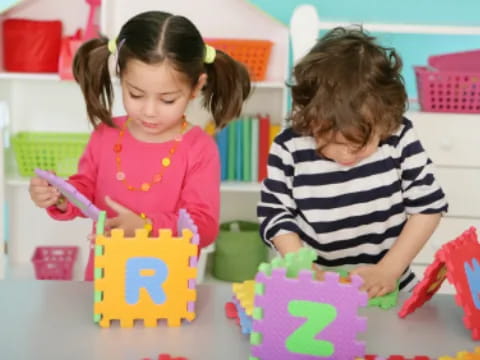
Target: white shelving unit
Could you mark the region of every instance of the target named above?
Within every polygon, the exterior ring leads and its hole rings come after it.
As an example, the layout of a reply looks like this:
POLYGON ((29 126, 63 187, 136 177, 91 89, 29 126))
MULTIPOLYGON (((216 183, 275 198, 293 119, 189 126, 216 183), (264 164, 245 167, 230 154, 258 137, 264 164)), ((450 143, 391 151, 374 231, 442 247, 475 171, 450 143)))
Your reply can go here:
MULTIPOLYGON (((160 3, 156 0, 131 1, 127 0, 103 0, 98 16, 102 33, 110 37, 116 36, 122 24, 130 17, 139 12, 156 9, 186 16, 195 23, 204 37, 267 39, 274 42, 266 80, 253 84, 254 91, 244 107, 244 113, 270 113, 273 123, 281 123, 286 115, 286 105, 287 91, 284 85, 288 67, 288 29, 257 10, 246 1, 232 0, 206 0, 199 2, 184 0, 160 3), (211 9, 215 9, 215 20, 211 16, 211 9), (253 22, 256 26, 244 26, 253 22)), ((87 120, 83 99, 77 84, 71 81, 62 81, 57 74, 17 73, 5 72, 0 67, 0 100, 8 103, 12 120, 8 130, 11 134, 23 131, 87 132, 91 130, 87 120)), ((88 253, 86 237, 91 229, 91 221, 78 219, 72 222, 60 222, 50 219, 43 210, 35 208, 29 197, 28 190, 29 179, 19 176, 12 156, 1 154, 0 158, 6 162, 5 196, 9 209, 8 253, 9 269, 7 276, 33 278, 33 268, 29 260, 35 247, 41 245, 68 244, 80 246, 80 260, 77 264, 76 279, 82 279, 84 266, 88 253)), ((60 19, 64 23, 63 35, 73 34, 77 28, 84 26, 88 13, 86 2, 82 0, 71 0, 65 3, 54 0, 30 1, 8 13, 5 17, 19 17, 42 20, 60 19)), ((226 221, 234 219, 256 220, 255 210, 259 197, 260 184, 231 182, 222 184, 222 203, 221 220, 226 221)), ((188 110, 187 116, 194 124, 203 125, 210 119, 196 101, 188 110)), ((124 114, 118 95, 114 107, 114 115, 124 114)), ((113 84, 118 89, 118 80, 113 84)))

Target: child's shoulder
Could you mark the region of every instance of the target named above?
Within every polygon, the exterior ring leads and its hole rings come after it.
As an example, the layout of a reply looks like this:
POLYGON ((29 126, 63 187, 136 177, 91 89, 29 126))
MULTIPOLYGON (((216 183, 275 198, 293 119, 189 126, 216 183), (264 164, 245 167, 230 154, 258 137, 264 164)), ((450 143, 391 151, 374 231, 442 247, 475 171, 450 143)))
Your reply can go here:
POLYGON ((114 125, 113 127, 108 125, 104 123, 100 123, 100 124, 96 126, 95 131, 96 133, 101 134, 107 134, 112 133, 118 134, 118 129, 121 128, 127 119, 127 117, 125 116, 117 116, 119 117, 114 117, 113 116, 112 121, 114 125))
POLYGON ((217 147, 214 137, 206 132, 199 126, 193 126, 184 136, 184 141, 188 143, 190 149, 195 149, 199 150, 203 149, 212 148, 216 149, 217 147))
POLYGON ((274 142, 277 145, 291 152, 298 150, 311 150, 316 148, 315 142, 312 136, 304 135, 297 132, 291 127, 286 127, 275 137, 274 142))

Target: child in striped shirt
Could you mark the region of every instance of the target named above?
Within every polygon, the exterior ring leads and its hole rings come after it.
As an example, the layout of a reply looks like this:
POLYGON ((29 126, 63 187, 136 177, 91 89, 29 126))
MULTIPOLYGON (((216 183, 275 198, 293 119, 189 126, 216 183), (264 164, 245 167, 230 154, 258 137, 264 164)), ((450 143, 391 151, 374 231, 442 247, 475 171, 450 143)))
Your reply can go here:
POLYGON ((378 45, 373 38, 359 29, 336 28, 326 34, 294 68, 294 82, 291 86, 293 103, 290 125, 277 136, 270 150, 268 162, 268 175, 263 184, 257 212, 261 225, 260 230, 263 240, 283 255, 305 246, 315 249, 318 254, 316 270, 319 277, 326 267, 341 267, 361 276, 364 281, 363 289, 372 297, 381 296, 394 290, 399 282, 400 289, 411 290, 416 278, 408 266, 434 231, 448 206, 443 191, 435 179, 431 162, 417 138, 411 121, 403 116, 406 110, 407 97, 400 71, 403 63, 394 50, 378 45))

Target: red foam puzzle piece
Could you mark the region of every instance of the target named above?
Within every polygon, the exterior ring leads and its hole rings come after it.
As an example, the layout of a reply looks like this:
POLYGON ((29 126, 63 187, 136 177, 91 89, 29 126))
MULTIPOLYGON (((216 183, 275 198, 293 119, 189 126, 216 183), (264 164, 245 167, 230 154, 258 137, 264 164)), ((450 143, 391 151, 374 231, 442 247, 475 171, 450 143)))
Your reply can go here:
MULTIPOLYGON (((410 298, 406 300, 398 314, 402 318, 421 306, 433 296, 439 288, 446 277, 450 283, 454 285, 457 293, 455 300, 458 305, 463 308, 465 315, 463 319, 466 328, 471 330, 473 340, 480 340, 480 310, 477 306, 480 300, 473 296, 480 297, 480 294, 472 294, 467 274, 467 269, 473 273, 478 275, 478 265, 480 262, 480 244, 478 241, 475 228, 471 227, 457 238, 443 245, 441 249, 435 254, 435 260, 426 270, 423 279, 415 288, 410 298)), ((474 288, 473 292, 479 288, 474 288)))
POLYGON ((238 318, 238 313, 235 304, 232 302, 227 302, 225 305, 225 311, 226 317, 230 319, 234 319, 238 318))
POLYGON ((477 238, 476 230, 472 227, 455 240, 444 245, 443 247, 444 257, 448 270, 447 275, 449 282, 455 286, 456 292, 456 301, 457 305, 463 308, 465 314, 463 320, 466 328, 472 330, 472 338, 475 340, 480 340, 480 310, 477 306, 480 299, 478 299, 476 306, 473 296, 480 297, 480 294, 472 294, 467 275, 467 268, 473 271, 480 271, 474 268, 474 260, 476 260, 476 265, 480 264, 480 244, 477 238))
MULTIPOLYGON (((158 356, 158 360, 188 360, 187 358, 183 357, 172 357, 171 355, 167 354, 159 354, 158 356)), ((153 360, 150 358, 145 358, 141 360, 153 360)))

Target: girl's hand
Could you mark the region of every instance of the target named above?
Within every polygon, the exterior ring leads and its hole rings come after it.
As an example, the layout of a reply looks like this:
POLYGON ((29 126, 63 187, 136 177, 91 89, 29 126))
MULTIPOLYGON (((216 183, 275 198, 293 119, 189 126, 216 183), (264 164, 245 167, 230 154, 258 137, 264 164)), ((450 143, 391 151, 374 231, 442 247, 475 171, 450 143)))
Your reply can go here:
POLYGON ((53 205, 57 205, 60 210, 65 211, 67 206, 67 203, 65 199, 61 194, 58 189, 50 185, 46 180, 39 177, 34 177, 30 180, 29 189, 29 193, 31 198, 35 205, 41 208, 47 208, 53 205))
POLYGON ((115 217, 107 219, 105 223, 105 227, 108 232, 107 233, 112 229, 118 228, 124 230, 124 235, 128 237, 135 236, 135 230, 144 228, 145 220, 138 215, 134 212, 122 205, 114 201, 110 197, 106 196, 105 199, 107 205, 119 215, 115 217))
POLYGON ((369 298, 381 296, 388 294, 396 289, 398 280, 397 276, 390 271, 382 265, 378 264, 374 265, 369 265, 361 266, 351 271, 349 275, 359 275, 364 280, 364 284, 362 285, 361 290, 367 291, 369 298))

